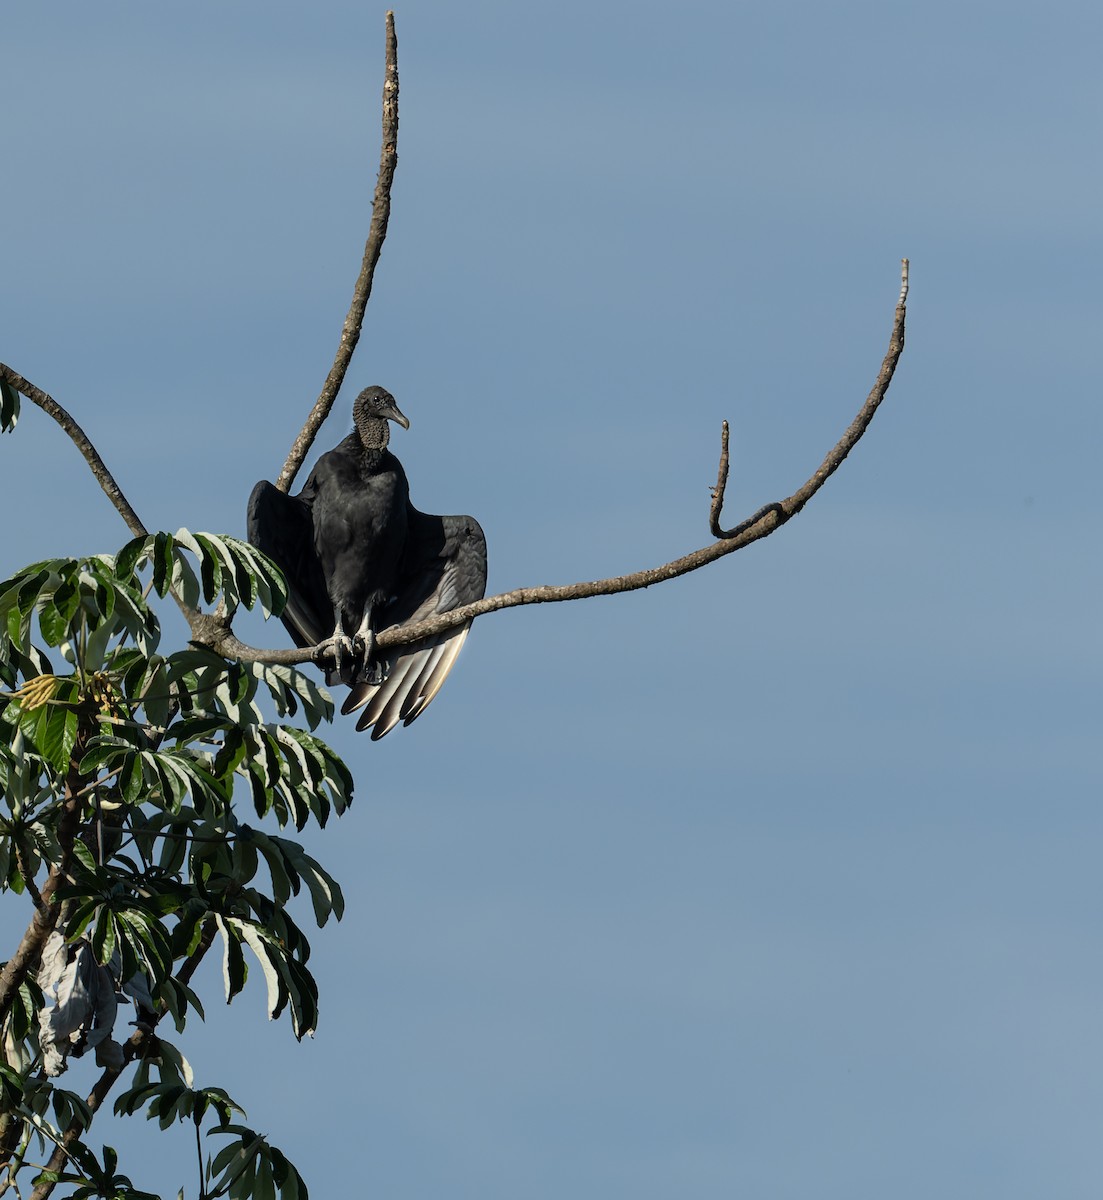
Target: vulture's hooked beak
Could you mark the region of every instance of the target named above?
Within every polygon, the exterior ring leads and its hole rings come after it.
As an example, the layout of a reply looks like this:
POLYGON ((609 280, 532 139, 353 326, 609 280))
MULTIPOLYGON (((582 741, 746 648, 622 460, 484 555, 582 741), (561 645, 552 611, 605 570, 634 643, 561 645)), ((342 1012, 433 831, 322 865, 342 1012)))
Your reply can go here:
POLYGON ((402 426, 404 429, 409 430, 410 426, 410 422, 393 401, 388 405, 379 410, 379 416, 389 419, 402 426))

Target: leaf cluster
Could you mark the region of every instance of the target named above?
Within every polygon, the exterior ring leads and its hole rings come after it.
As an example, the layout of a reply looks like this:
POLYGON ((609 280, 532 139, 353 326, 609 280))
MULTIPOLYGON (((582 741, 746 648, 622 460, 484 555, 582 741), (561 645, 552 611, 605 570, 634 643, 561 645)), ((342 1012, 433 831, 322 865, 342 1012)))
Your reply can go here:
MULTIPOLYGON (((278 615, 288 595, 281 572, 254 548, 233 538, 180 530, 134 539, 116 554, 36 562, 0 584, 0 889, 29 898, 37 924, 60 932, 65 945, 53 944, 49 978, 38 986, 34 961, 0 998, 0 1148, 9 1165, 0 1172, 0 1192, 16 1178, 30 1140, 60 1148, 41 1182, 77 1184, 73 1195, 140 1197, 108 1146, 97 1159, 83 1138, 95 1110, 51 1076, 94 1047, 98 1064, 120 1075, 133 1062, 137 1073, 115 1107, 126 1114, 146 1105, 162 1126, 214 1119, 214 1132, 231 1140, 201 1167, 203 1196, 306 1196, 305 1184, 282 1154, 230 1115, 243 1111, 217 1088, 196 1089, 182 1056, 153 1031, 164 1016, 182 1033, 203 1008, 189 981, 200 960, 220 941, 226 1000, 242 992, 251 963, 260 967, 270 1018, 287 1015, 296 1038, 314 1032, 318 1018, 318 988, 309 968, 310 942, 291 910, 304 891, 318 926, 344 913, 340 886, 294 837, 257 823, 297 832, 344 812, 353 797, 352 775, 316 730, 334 717, 333 699, 311 679, 291 667, 232 662, 196 645, 165 651, 151 597, 170 597, 184 606, 258 607, 278 615), (116 998, 137 1007, 137 1030, 123 1046, 108 1035, 116 998), (100 1001, 84 1000, 92 978, 101 981, 100 1001), (148 1078, 153 1061, 160 1063, 160 1081, 148 1078)), ((10 425, 17 413, 4 392, 2 419, 10 425)))

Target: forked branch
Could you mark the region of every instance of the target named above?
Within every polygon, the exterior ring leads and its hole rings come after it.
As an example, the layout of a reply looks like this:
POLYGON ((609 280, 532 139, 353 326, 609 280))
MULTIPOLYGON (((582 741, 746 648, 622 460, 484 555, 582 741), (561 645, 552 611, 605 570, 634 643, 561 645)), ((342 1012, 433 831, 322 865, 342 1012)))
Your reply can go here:
MULTIPOLYGON (((727 422, 723 422, 719 470, 710 508, 709 529, 716 541, 666 564, 625 575, 568 585, 521 588, 485 598, 421 622, 385 630, 376 637, 379 648, 409 644, 493 611, 528 604, 561 602, 642 589, 693 571, 771 534, 798 513, 838 468, 863 435, 887 391, 904 345, 909 263, 902 260, 901 288, 888 349, 876 381, 854 420, 811 477, 787 498, 765 505, 727 531, 720 524, 729 467, 729 436, 727 422)), ((390 214, 390 193, 397 161, 398 98, 397 44, 393 12, 386 13, 386 66, 383 99, 381 160, 370 225, 361 268, 333 364, 321 392, 295 442, 275 486, 288 491, 338 393, 359 337, 390 214)), ((145 528, 83 430, 59 404, 12 369, 0 363, 0 377, 52 416, 80 449, 104 491, 135 536, 146 535, 145 528)), ((194 640, 230 658, 289 665, 321 660, 330 648, 327 642, 308 649, 261 650, 237 640, 224 611, 204 615, 181 604, 194 640)))
MULTIPOLYGON (((904 346, 909 262, 904 258, 901 273, 901 288, 888 347, 874 385, 853 421, 810 478, 787 498, 765 505, 727 531, 719 526, 729 468, 728 427, 724 421, 718 477, 710 509, 709 526, 716 540, 671 562, 625 575, 567 585, 526 587, 490 596, 418 623, 384 630, 377 636, 378 647, 405 645, 449 629, 481 615, 514 606, 569 601, 642 589, 687 574, 772 534, 797 514, 831 477, 864 434, 888 390, 904 346)), ((206 614, 185 610, 194 640, 229 658, 287 665, 318 661, 330 648, 328 642, 308 649, 264 650, 243 643, 233 634, 228 616, 223 613, 206 614)), ((82 449, 102 486, 135 534, 146 533, 86 436, 68 415, 41 392, 1 363, 0 374, 51 414, 82 449)))
POLYGON ((874 386, 861 409, 836 445, 828 454, 815 474, 787 500, 766 506, 728 531, 721 529, 720 521, 729 469, 729 430, 727 421, 722 422, 721 449, 717 483, 710 508, 710 530, 715 538, 722 540, 737 540, 772 512, 780 509, 775 528, 797 513, 838 468, 865 432, 887 391, 904 345, 906 306, 909 284, 909 259, 903 259, 901 265, 901 286, 889 346, 874 386))
MULTIPOLYGON (((726 420, 722 425, 720 462, 709 514, 709 529, 715 541, 668 563, 621 576, 567 585, 519 588, 486 598, 422 622, 380 632, 375 643, 381 648, 409 644, 494 611, 522 605, 568 601, 641 589, 691 572, 772 534, 801 510, 843 462, 865 432, 889 388, 904 345, 909 261, 902 263, 901 289, 887 351, 874 385, 855 418, 812 476, 788 497, 764 506, 726 531, 720 524, 729 472, 729 432, 726 420)), ((398 99, 397 45, 393 13, 386 14, 386 54, 380 166, 362 264, 333 363, 320 394, 293 445, 275 486, 288 492, 320 428, 333 407, 358 341, 389 220, 392 186, 397 159, 398 99)), ((65 821, 58 834, 64 856, 50 873, 23 940, 0 974, 0 1019, 11 1006, 17 989, 36 963, 45 939, 56 923, 58 907, 49 903, 67 868, 75 839, 82 785, 74 776, 69 789, 65 821)), ((84 430, 59 403, 10 367, 0 364, 0 378, 52 417, 77 446, 99 484, 134 536, 145 536, 148 532, 84 430)), ((191 609, 176 597, 190 625, 192 639, 229 658, 280 664, 300 664, 326 656, 327 642, 311 648, 270 651, 250 647, 236 638, 224 609, 208 615, 191 609)), ((89 1110, 96 1112, 118 1079, 121 1069, 107 1068, 87 1099, 89 1110)), ((140 1029, 126 1043, 125 1063, 144 1052, 157 1022, 140 1029)), ((48 1166, 60 1171, 67 1149, 83 1130, 75 1121, 68 1127, 48 1166)), ((182 965, 177 977, 185 982, 207 951, 213 937, 213 926, 190 959, 182 965)), ((54 1188, 53 1180, 43 1175, 32 1197, 44 1200, 54 1188)))
MULTIPOLYGON (((506 608, 523 605, 569 601, 642 589, 687 574, 772 534, 797 514, 831 477, 864 434, 886 394, 904 346, 909 262, 904 258, 901 270, 901 287, 888 347, 874 385, 853 421, 810 478, 788 497, 764 506, 729 530, 723 530, 719 524, 728 474, 727 422, 723 428, 719 473, 710 512, 710 527, 717 541, 663 565, 620 576, 567 585, 520 588, 483 599, 421 622, 383 630, 375 642, 380 648, 408 644, 459 625, 475 617, 506 608)), ((227 624, 213 622, 207 631, 208 644, 227 657, 290 665, 319 660, 328 650, 328 642, 306 650, 268 651, 255 649, 234 638, 227 624)))

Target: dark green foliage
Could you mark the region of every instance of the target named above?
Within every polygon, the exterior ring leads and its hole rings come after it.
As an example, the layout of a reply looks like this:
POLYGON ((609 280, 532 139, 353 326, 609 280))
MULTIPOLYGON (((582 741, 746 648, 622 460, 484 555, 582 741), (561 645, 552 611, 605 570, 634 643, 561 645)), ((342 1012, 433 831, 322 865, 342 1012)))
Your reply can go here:
MULTIPOLYGON (((51 560, 31 565, 0 584, 0 890, 24 896, 28 922, 39 902, 65 940, 41 945, 42 975, 34 962, 0 1005, 4 1049, 0 1063, 0 1156, 17 1176, 30 1145, 36 1162, 55 1160, 36 1182, 65 1184, 78 1197, 145 1197, 118 1168, 114 1149, 95 1155, 83 1135, 95 1117, 83 1098, 99 1073, 82 1075, 80 1091, 65 1090, 41 1073, 48 1040, 40 1013, 78 1032, 52 1040, 58 1072, 87 1050, 120 1080, 115 1112, 155 1117, 163 1130, 182 1121, 228 1141, 201 1165, 201 1196, 306 1198, 306 1186, 286 1158, 250 1128, 230 1122, 244 1111, 218 1087, 195 1088, 189 1064, 158 1032, 161 1023, 183 1033, 202 1006, 189 984, 192 970, 209 949, 221 950, 226 1000, 243 990, 250 965, 260 965, 270 1017, 287 1015, 296 1038, 314 1031, 318 1013, 318 989, 309 969, 310 943, 288 908, 304 890, 317 925, 344 911, 338 883, 293 839, 247 822, 268 821, 297 830, 344 812, 352 797, 352 778, 342 761, 313 731, 333 718, 333 701, 310 678, 291 668, 228 661, 196 645, 165 652, 149 595, 170 596, 186 606, 262 607, 267 615, 281 612, 287 589, 278 569, 254 548, 235 539, 181 531, 135 539, 114 556, 51 560), (62 1010, 60 982, 79 975, 131 996, 138 1013, 62 1010), (53 1151, 67 1130, 76 1135, 64 1157, 53 1151), (299 715, 309 729, 283 723, 299 715)), ((10 428, 19 407, 5 389, 0 424, 10 428)))
POLYGON ((126 1175, 115 1173, 118 1160, 117 1152, 107 1145, 102 1148, 102 1167, 92 1150, 78 1142, 70 1150, 71 1160, 70 1169, 62 1172, 43 1171, 34 1179, 35 1185, 47 1181, 58 1183, 73 1183, 79 1185, 68 1195, 75 1200, 161 1200, 156 1194, 136 1189, 126 1175))

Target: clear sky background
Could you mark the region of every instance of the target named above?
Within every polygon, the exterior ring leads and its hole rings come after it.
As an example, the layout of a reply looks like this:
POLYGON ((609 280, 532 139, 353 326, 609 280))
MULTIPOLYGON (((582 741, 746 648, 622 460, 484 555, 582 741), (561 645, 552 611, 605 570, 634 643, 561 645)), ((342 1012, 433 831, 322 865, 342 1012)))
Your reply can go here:
MULTIPOLYGON (((887 345, 902 255, 913 262, 907 348, 888 398, 858 450, 800 517, 768 540, 689 577, 633 595, 482 617, 446 690, 418 723, 374 745, 342 723, 331 736, 358 778, 354 809, 309 845, 346 887, 346 920, 312 937, 323 1015, 316 1039, 296 1045, 286 1022, 267 1024, 259 978, 226 1010, 215 968, 204 977, 209 1019, 182 1043, 202 1084, 222 1084, 302 1170, 316 1196, 808 1200, 1099 1197, 1103 1095, 1099 637, 1101 122, 1098 3, 525 3, 398 0, 401 124, 393 216, 359 350, 319 451, 345 435, 355 392, 373 382, 392 389, 413 425, 393 437, 421 509, 476 514, 490 540, 490 588, 571 582, 655 565, 704 544, 723 417, 733 426, 728 524, 803 483, 861 405, 887 345)), ((0 355, 73 411, 98 445, 148 526, 241 533, 253 481, 275 475, 330 365, 359 264, 378 161, 384 6, 245 1, 168 4, 6 5, 0 355)), ((30 404, 14 436, 0 441, 3 574, 41 556, 115 550, 129 536, 66 438, 30 404)), ((138 1187, 195 1195, 190 1137, 132 1120, 93 1133, 118 1146, 138 1187)), ((286 645, 282 627, 241 626, 251 641, 286 645)), ((86 1088, 92 1071, 78 1063, 65 1083, 86 1088)))

